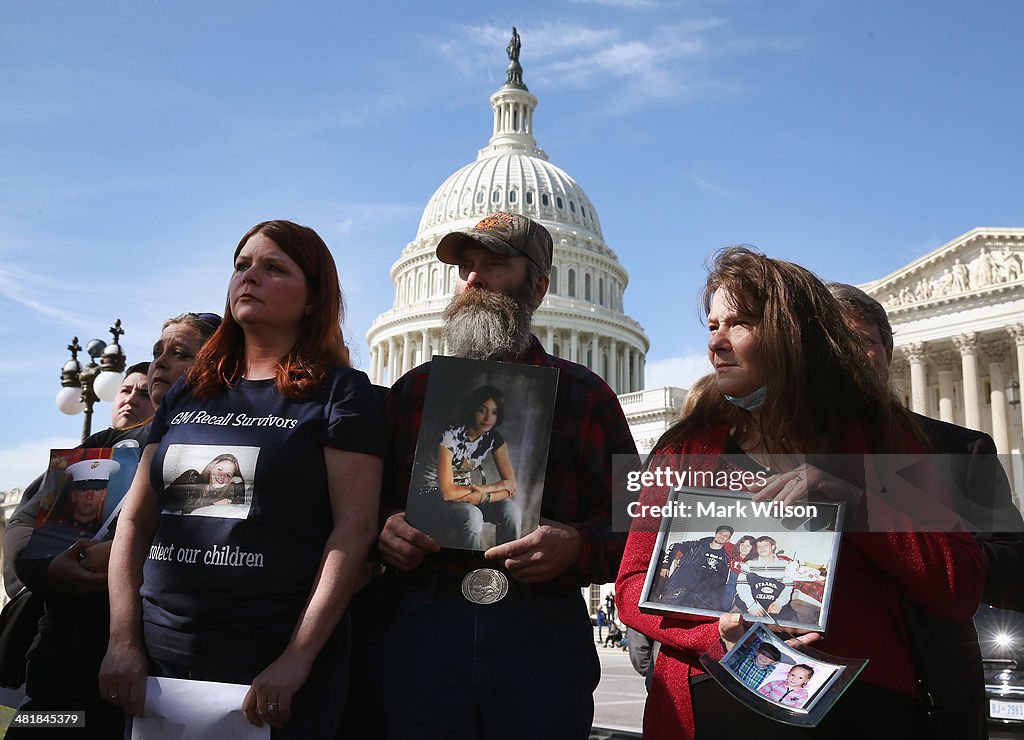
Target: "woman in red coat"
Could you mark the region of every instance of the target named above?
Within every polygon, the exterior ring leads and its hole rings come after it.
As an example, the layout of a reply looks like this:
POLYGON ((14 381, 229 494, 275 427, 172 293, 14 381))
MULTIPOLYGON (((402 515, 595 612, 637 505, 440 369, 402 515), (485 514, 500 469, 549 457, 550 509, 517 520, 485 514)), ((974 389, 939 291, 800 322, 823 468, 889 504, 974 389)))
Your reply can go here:
MULTIPOLYGON (((811 494, 845 498, 849 502, 847 520, 857 525, 869 521, 874 526, 853 526, 843 535, 826 635, 814 646, 838 656, 869 659, 868 665, 816 730, 799 729, 763 718, 732 699, 700 669, 699 657, 707 651, 720 659, 725 650, 721 638, 734 639, 739 631, 733 618, 714 619, 685 615, 661 616, 639 612, 638 601, 655 545, 659 522, 651 517, 634 521, 616 585, 621 621, 662 643, 644 716, 644 738, 721 738, 747 733, 756 738, 924 737, 932 730, 917 694, 917 681, 901 609, 902 597, 946 620, 967 621, 973 616, 980 599, 985 570, 980 550, 968 534, 950 532, 952 523, 940 505, 945 494, 939 486, 924 485, 916 501, 904 498, 898 511, 876 487, 866 486, 861 454, 922 452, 927 446, 909 414, 868 365, 861 340, 845 326, 840 307, 812 272, 735 246, 718 253, 702 295, 709 329, 708 355, 715 371, 692 387, 684 417, 660 439, 651 465, 714 471, 734 467, 767 469, 768 483, 756 497, 794 502, 811 494), (831 476, 805 462, 807 455, 843 453, 845 461, 855 460, 860 475, 831 476)), ((644 489, 641 504, 664 504, 667 489, 644 489)))

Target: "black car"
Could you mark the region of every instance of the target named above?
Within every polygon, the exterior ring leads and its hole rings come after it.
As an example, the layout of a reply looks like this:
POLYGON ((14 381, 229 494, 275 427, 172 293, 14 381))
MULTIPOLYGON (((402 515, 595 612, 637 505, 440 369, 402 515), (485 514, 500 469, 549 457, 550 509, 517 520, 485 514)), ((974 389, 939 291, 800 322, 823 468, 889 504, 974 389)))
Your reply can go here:
POLYGON ((1024 732, 1024 613, 1001 610, 982 604, 975 618, 975 623, 979 636, 985 671, 986 690, 989 701, 989 721, 991 725, 1024 732))

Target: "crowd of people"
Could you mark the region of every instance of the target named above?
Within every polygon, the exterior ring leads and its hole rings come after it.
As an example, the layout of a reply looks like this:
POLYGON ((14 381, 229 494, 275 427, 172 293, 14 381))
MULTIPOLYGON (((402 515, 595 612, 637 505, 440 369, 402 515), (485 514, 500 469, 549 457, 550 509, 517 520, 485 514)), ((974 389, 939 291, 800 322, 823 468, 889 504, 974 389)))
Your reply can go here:
MULTIPOLYGON (((828 632, 791 637, 837 655, 870 659, 866 668, 816 730, 798 729, 765 718, 738 704, 702 671, 700 656, 720 657, 745 631, 739 613, 720 617, 640 611, 641 592, 656 551, 658 517, 637 519, 628 534, 613 527, 614 455, 636 457, 634 442, 613 390, 591 370, 547 352, 529 328, 547 291, 552 263, 552 236, 525 216, 500 212, 439 240, 437 259, 457 267, 458 282, 444 317, 445 344, 452 356, 555 368, 558 378, 538 528, 523 534, 515 501, 517 481, 500 431, 505 402, 499 388, 480 386, 437 443, 438 461, 426 486, 412 492, 445 501, 443 526, 467 531, 469 549, 447 548, 406 520, 405 511, 431 364, 426 362, 381 390, 350 365, 341 326, 344 299, 328 245, 311 229, 286 221, 261 222, 243 234, 234 252, 224 315, 185 313, 166 322, 148 367, 129 368, 109 429, 85 441, 84 447, 140 446, 141 460, 110 540, 80 539, 64 553, 45 560, 26 556, 40 501, 32 485, 5 536, 5 562, 46 607, 28 660, 25 710, 84 709, 87 737, 121 738, 129 718, 145 714, 147 675, 247 685, 240 711, 254 726, 270 725, 272 738, 588 738, 600 670, 591 618, 580 587, 615 582, 615 593, 600 612, 617 631, 600 642, 635 644, 648 674, 645 738, 764 737, 985 737, 984 694, 971 619, 983 595, 995 605, 1022 608, 1020 513, 1008 511, 1009 488, 985 435, 919 418, 907 411, 887 382, 893 336, 879 304, 850 286, 828 286, 806 269, 738 246, 718 253, 703 291, 711 372, 692 387, 681 419, 659 440, 654 458, 688 469, 717 471, 736 464, 766 472, 764 485, 748 492, 755 500, 798 501, 821 495, 846 501, 852 517, 886 524, 843 534, 828 632), (818 456, 842 452, 846 458, 941 451, 972 462, 936 472, 928 494, 954 514, 964 504, 1002 512, 1008 533, 972 535, 951 526, 916 527, 852 466, 822 467, 818 456), (937 675, 921 657, 953 643, 955 668, 937 675), (478 531, 486 519, 508 530, 493 548, 482 549, 478 531), (481 485, 470 474, 489 457, 501 480, 481 485), (249 425, 218 422, 244 415, 249 425)), ((740 577, 754 560, 775 558, 772 537, 740 537, 726 526, 707 541, 672 554, 659 568, 665 587, 723 612, 738 598, 754 604, 740 577), (681 569, 676 555, 713 564, 702 573, 681 569)), ((783 704, 799 702, 813 670, 798 664, 762 692, 783 704)), ((746 672, 763 680, 778 657, 767 647, 748 656, 746 672)), ((656 508, 668 491, 649 486, 639 497, 656 508)), ((12 739, 39 731, 11 729, 12 739)))

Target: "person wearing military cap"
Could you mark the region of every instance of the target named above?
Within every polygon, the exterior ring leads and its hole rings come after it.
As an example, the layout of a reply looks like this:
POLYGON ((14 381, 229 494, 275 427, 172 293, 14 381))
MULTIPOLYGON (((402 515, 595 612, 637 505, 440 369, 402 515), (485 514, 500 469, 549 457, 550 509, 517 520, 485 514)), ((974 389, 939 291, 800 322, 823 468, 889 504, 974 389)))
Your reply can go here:
POLYGON ((635 454, 635 446, 615 394, 601 378, 581 365, 548 354, 531 331, 532 316, 548 292, 553 240, 545 227, 523 215, 497 211, 471 227, 444 235, 435 250, 439 261, 459 267, 455 293, 443 315, 445 341, 450 354, 465 358, 511 362, 556 368, 559 373, 539 527, 523 537, 481 552, 445 549, 406 521, 404 511, 430 368, 428 361, 393 384, 385 405, 391 462, 386 466, 379 547, 391 573, 372 585, 377 592, 396 593, 401 603, 389 626, 384 665, 402 666, 386 676, 387 735, 394 738, 479 738, 484 737, 587 738, 593 720, 593 696, 600 672, 587 606, 580 587, 615 579, 625 535, 611 531, 612 454, 635 454), (524 643, 513 636, 526 632, 539 637, 524 643))
MULTIPOLYGON (((121 738, 124 733, 124 712, 99 695, 97 676, 107 645, 109 614, 107 591, 107 560, 110 549, 110 540, 98 543, 82 538, 57 557, 33 558, 26 549, 45 494, 37 495, 43 475, 25 490, 27 495, 4 531, 5 585, 11 584, 14 569, 37 600, 45 600, 45 612, 28 658, 26 681, 27 701, 20 707, 24 712, 73 709, 86 712, 87 727, 79 730, 59 728, 53 731, 61 737, 121 738)), ((136 363, 126 369, 123 382, 111 407, 111 427, 92 434, 81 446, 85 448, 140 447, 148 438, 152 413, 166 391, 184 373, 200 346, 214 333, 221 319, 215 314, 184 313, 165 322, 152 350, 153 361, 136 363)), ((44 738, 49 731, 11 726, 7 738, 44 738)), ((79 517, 86 521, 91 517, 80 510, 88 498, 97 498, 95 492, 78 496, 79 517)), ((102 503, 94 500, 91 505, 101 511, 102 503)))
POLYGON ((70 485, 70 509, 61 517, 60 521, 74 526, 81 537, 89 537, 95 534, 102 522, 103 505, 110 477, 120 469, 120 463, 111 459, 82 460, 67 467, 65 473, 73 479, 70 485))

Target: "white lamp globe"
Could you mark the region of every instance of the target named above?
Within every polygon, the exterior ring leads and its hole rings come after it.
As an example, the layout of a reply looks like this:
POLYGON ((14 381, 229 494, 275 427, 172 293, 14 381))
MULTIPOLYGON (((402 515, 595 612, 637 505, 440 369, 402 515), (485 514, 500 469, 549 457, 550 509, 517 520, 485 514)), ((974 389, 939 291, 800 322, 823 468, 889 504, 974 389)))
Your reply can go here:
POLYGON ((58 408, 62 413, 69 415, 74 415, 84 411, 85 405, 81 398, 81 389, 76 387, 63 387, 57 394, 55 401, 58 408))
POLYGON ((115 398, 118 391, 121 385, 122 379, 119 373, 111 371, 104 371, 97 376, 94 382, 93 388, 96 395, 100 400, 107 402, 112 402, 115 398))

